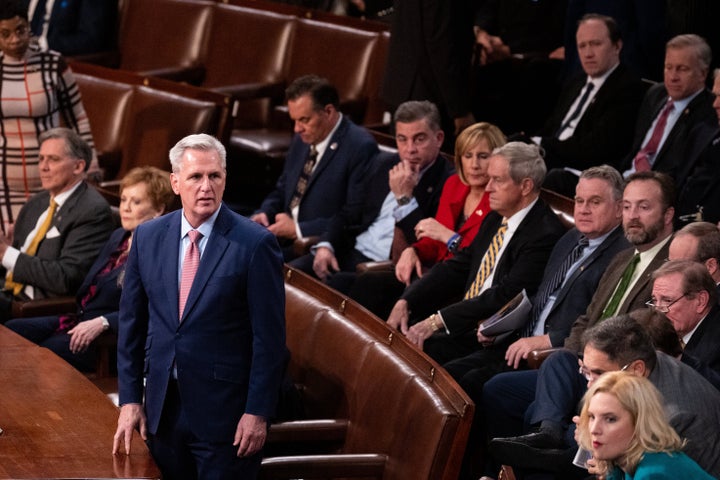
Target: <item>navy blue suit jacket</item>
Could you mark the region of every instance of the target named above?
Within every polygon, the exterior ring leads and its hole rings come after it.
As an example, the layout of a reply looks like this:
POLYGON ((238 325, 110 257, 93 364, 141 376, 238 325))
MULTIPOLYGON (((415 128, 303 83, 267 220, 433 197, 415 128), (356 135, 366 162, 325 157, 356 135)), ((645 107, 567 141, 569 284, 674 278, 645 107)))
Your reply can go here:
MULTIPOLYGON (((544 330, 549 335, 553 347, 562 347, 565 339, 569 334, 572 326, 576 319, 585 312, 592 299, 601 278, 607 267, 616 254, 630 246, 629 242, 625 239, 622 227, 618 225, 581 265, 577 267, 558 292, 557 297, 545 321, 544 330)), ((538 291, 543 291, 543 283, 550 281, 565 259, 575 247, 581 234, 577 229, 571 229, 557 243, 552 252, 548 261, 543 278, 538 291)))
MULTIPOLYGON (((520 224, 507 245, 502 256, 495 267, 492 286, 476 297, 460 301, 440 309, 444 321, 452 335, 462 335, 477 326, 478 322, 489 317, 524 289, 532 296, 536 292, 551 251, 565 231, 556 214, 539 198, 520 224)), ((503 217, 492 210, 484 220, 475 238, 468 248, 457 253, 454 257, 436 265, 420 279, 409 286, 402 296, 413 313, 412 321, 418 321, 461 296, 468 290, 475 278, 483 257, 500 225, 503 217)))
MULTIPOLYGON (((65 55, 78 55, 104 51, 114 49, 117 30, 118 0, 55 0, 49 22, 47 36, 49 48, 65 55)), ((25 3, 29 5, 29 0, 25 3)))
MULTIPOLYGON (((340 124, 330 140, 328 146, 311 176, 299 207, 298 222, 303 236, 321 235, 334 223, 339 223, 341 228, 344 223, 357 216, 362 208, 364 197, 364 181, 378 150, 377 144, 367 131, 351 122, 347 116, 343 116, 340 124)), ((297 134, 293 139, 286 157, 283 171, 278 180, 274 189, 263 201, 258 211, 266 214, 272 224, 276 215, 284 212, 290 214, 290 203, 310 148, 297 134)))
MULTIPOLYGON (((702 139, 697 137, 703 135, 707 126, 717 126, 718 118, 712 107, 712 94, 705 88, 689 103, 676 122, 656 156, 651 170, 667 173, 675 179, 687 162, 694 162, 696 159, 688 158, 688 154, 695 151, 695 144, 702 139)), ((652 126, 653 122, 667 102, 668 97, 667 92, 663 84, 658 84, 648 90, 638 112, 633 143, 629 153, 623 161, 619 169, 620 173, 631 167, 634 157, 641 149, 645 136, 652 126)))
POLYGON ((281 253, 276 240, 266 229, 232 212, 223 204, 206 245, 185 308, 182 320, 178 321, 178 260, 182 209, 138 226, 127 263, 120 311, 118 351, 119 404, 143 402, 143 377, 146 376, 145 405, 149 432, 154 434, 157 430, 173 366, 177 368, 177 385, 190 430, 202 441, 231 443, 240 417, 245 413, 273 417, 287 357, 285 345, 284 290, 281 253))

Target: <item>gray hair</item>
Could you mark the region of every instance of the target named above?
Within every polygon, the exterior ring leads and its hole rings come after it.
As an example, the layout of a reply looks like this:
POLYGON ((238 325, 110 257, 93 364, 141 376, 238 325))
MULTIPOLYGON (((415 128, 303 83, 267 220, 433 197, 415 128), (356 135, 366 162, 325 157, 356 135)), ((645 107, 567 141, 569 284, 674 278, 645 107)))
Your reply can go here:
POLYGON ((39 135, 38 139, 40 145, 46 141, 52 139, 60 139, 64 140, 66 155, 78 160, 83 160, 85 163, 84 170, 87 171, 90 165, 92 158, 92 149, 86 141, 75 131, 67 128, 60 127, 47 130, 39 135))
POLYGON ((599 179, 608 183, 612 190, 613 198, 618 201, 622 199, 625 184, 622 175, 614 168, 605 164, 603 165, 591 167, 583 171, 580 176, 581 179, 599 179))
POLYGON ((176 143, 169 152, 169 157, 173 172, 178 173, 182 166, 182 157, 186 150, 212 151, 216 151, 219 155, 222 168, 226 169, 226 150, 222 143, 216 138, 207 134, 193 134, 185 137, 176 143))
POLYGON ((665 50, 673 48, 677 49, 686 48, 693 48, 696 56, 702 67, 707 71, 710 66, 712 58, 712 50, 705 40, 701 36, 694 34, 682 34, 674 37, 667 42, 665 50))
POLYGON ((544 152, 538 145, 517 142, 510 142, 493 150, 492 154, 502 156, 509 162, 509 174, 514 183, 519 184, 527 177, 533 181, 533 191, 539 192, 546 175, 547 169, 543 158, 544 152))

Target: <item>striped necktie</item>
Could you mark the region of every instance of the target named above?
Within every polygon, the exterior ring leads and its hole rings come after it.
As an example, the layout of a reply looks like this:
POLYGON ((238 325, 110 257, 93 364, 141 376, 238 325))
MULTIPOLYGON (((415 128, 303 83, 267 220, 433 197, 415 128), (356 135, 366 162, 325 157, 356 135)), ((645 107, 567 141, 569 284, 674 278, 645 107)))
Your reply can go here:
POLYGON ((482 286, 493 271, 498 253, 503 244, 504 236, 508 228, 507 221, 504 220, 493 237, 491 243, 482 260, 474 281, 466 293, 463 299, 468 299, 476 297, 480 292, 482 286))
POLYGON ((317 160, 318 153, 316 149, 315 145, 311 145, 309 151, 308 156, 304 164, 303 169, 298 179, 297 185, 290 202, 290 210, 298 206, 305 192, 317 160))

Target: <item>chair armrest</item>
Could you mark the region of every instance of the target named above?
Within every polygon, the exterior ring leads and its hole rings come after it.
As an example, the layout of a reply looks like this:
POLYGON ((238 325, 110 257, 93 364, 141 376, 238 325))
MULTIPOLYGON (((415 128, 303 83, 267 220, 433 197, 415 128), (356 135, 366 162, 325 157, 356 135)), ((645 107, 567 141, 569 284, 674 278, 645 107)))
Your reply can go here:
POLYGON ((137 73, 145 76, 158 77, 177 82, 184 82, 193 85, 200 85, 205 74, 204 68, 200 66, 190 66, 186 67, 172 67, 162 68, 138 72, 137 73))
POLYGON ((316 245, 320 240, 320 236, 309 236, 301 239, 297 239, 294 241, 292 246, 293 252, 297 257, 299 257, 309 253, 312 246, 316 245))
POLYGON ((263 459, 260 478, 269 479, 316 478, 333 478, 338 477, 349 478, 353 477, 372 478, 382 478, 387 459, 387 455, 375 454, 341 454, 337 455, 317 455, 273 457, 263 459))
POLYGON ((77 309, 75 297, 66 296, 68 297, 58 297, 26 301, 27 302, 13 301, 11 309, 12 313, 12 318, 24 318, 40 316, 58 315, 68 313, 74 313, 77 309))
POLYGON ((531 351, 528 355, 527 362, 531 369, 538 369, 544 360, 551 354, 555 352, 560 350, 560 348, 548 348, 550 349, 535 350, 531 351))
POLYGON ((393 262, 389 260, 383 261, 374 261, 361 263, 356 266, 356 273, 361 274, 372 272, 394 272, 394 266, 393 262))
POLYGON ((326 419, 324 420, 313 420, 291 421, 272 424, 270 427, 267 440, 270 442, 296 442, 319 441, 343 441, 347 432, 348 424, 348 420, 326 419))

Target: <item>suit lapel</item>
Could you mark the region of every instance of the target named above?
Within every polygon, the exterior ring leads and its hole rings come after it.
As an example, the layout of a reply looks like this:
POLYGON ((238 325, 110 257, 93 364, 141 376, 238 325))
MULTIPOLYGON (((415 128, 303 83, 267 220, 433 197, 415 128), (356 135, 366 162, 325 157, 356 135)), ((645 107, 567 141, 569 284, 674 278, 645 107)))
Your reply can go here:
MULTIPOLYGON (((182 321, 183 324, 201 296, 203 290, 229 245, 226 235, 230 227, 229 214, 223 204, 214 225, 212 232, 204 249, 199 266, 185 305, 182 321)), ((176 310, 178 301, 176 301, 176 310)))
POLYGON ((166 289, 168 300, 169 317, 170 322, 177 321, 179 314, 178 310, 179 296, 178 273, 178 261, 179 255, 178 248, 180 237, 180 229, 182 209, 170 214, 171 216, 165 226, 166 227, 158 244, 159 245, 168 246, 158 253, 160 260, 161 275, 165 285, 173 285, 176 287, 166 289))

